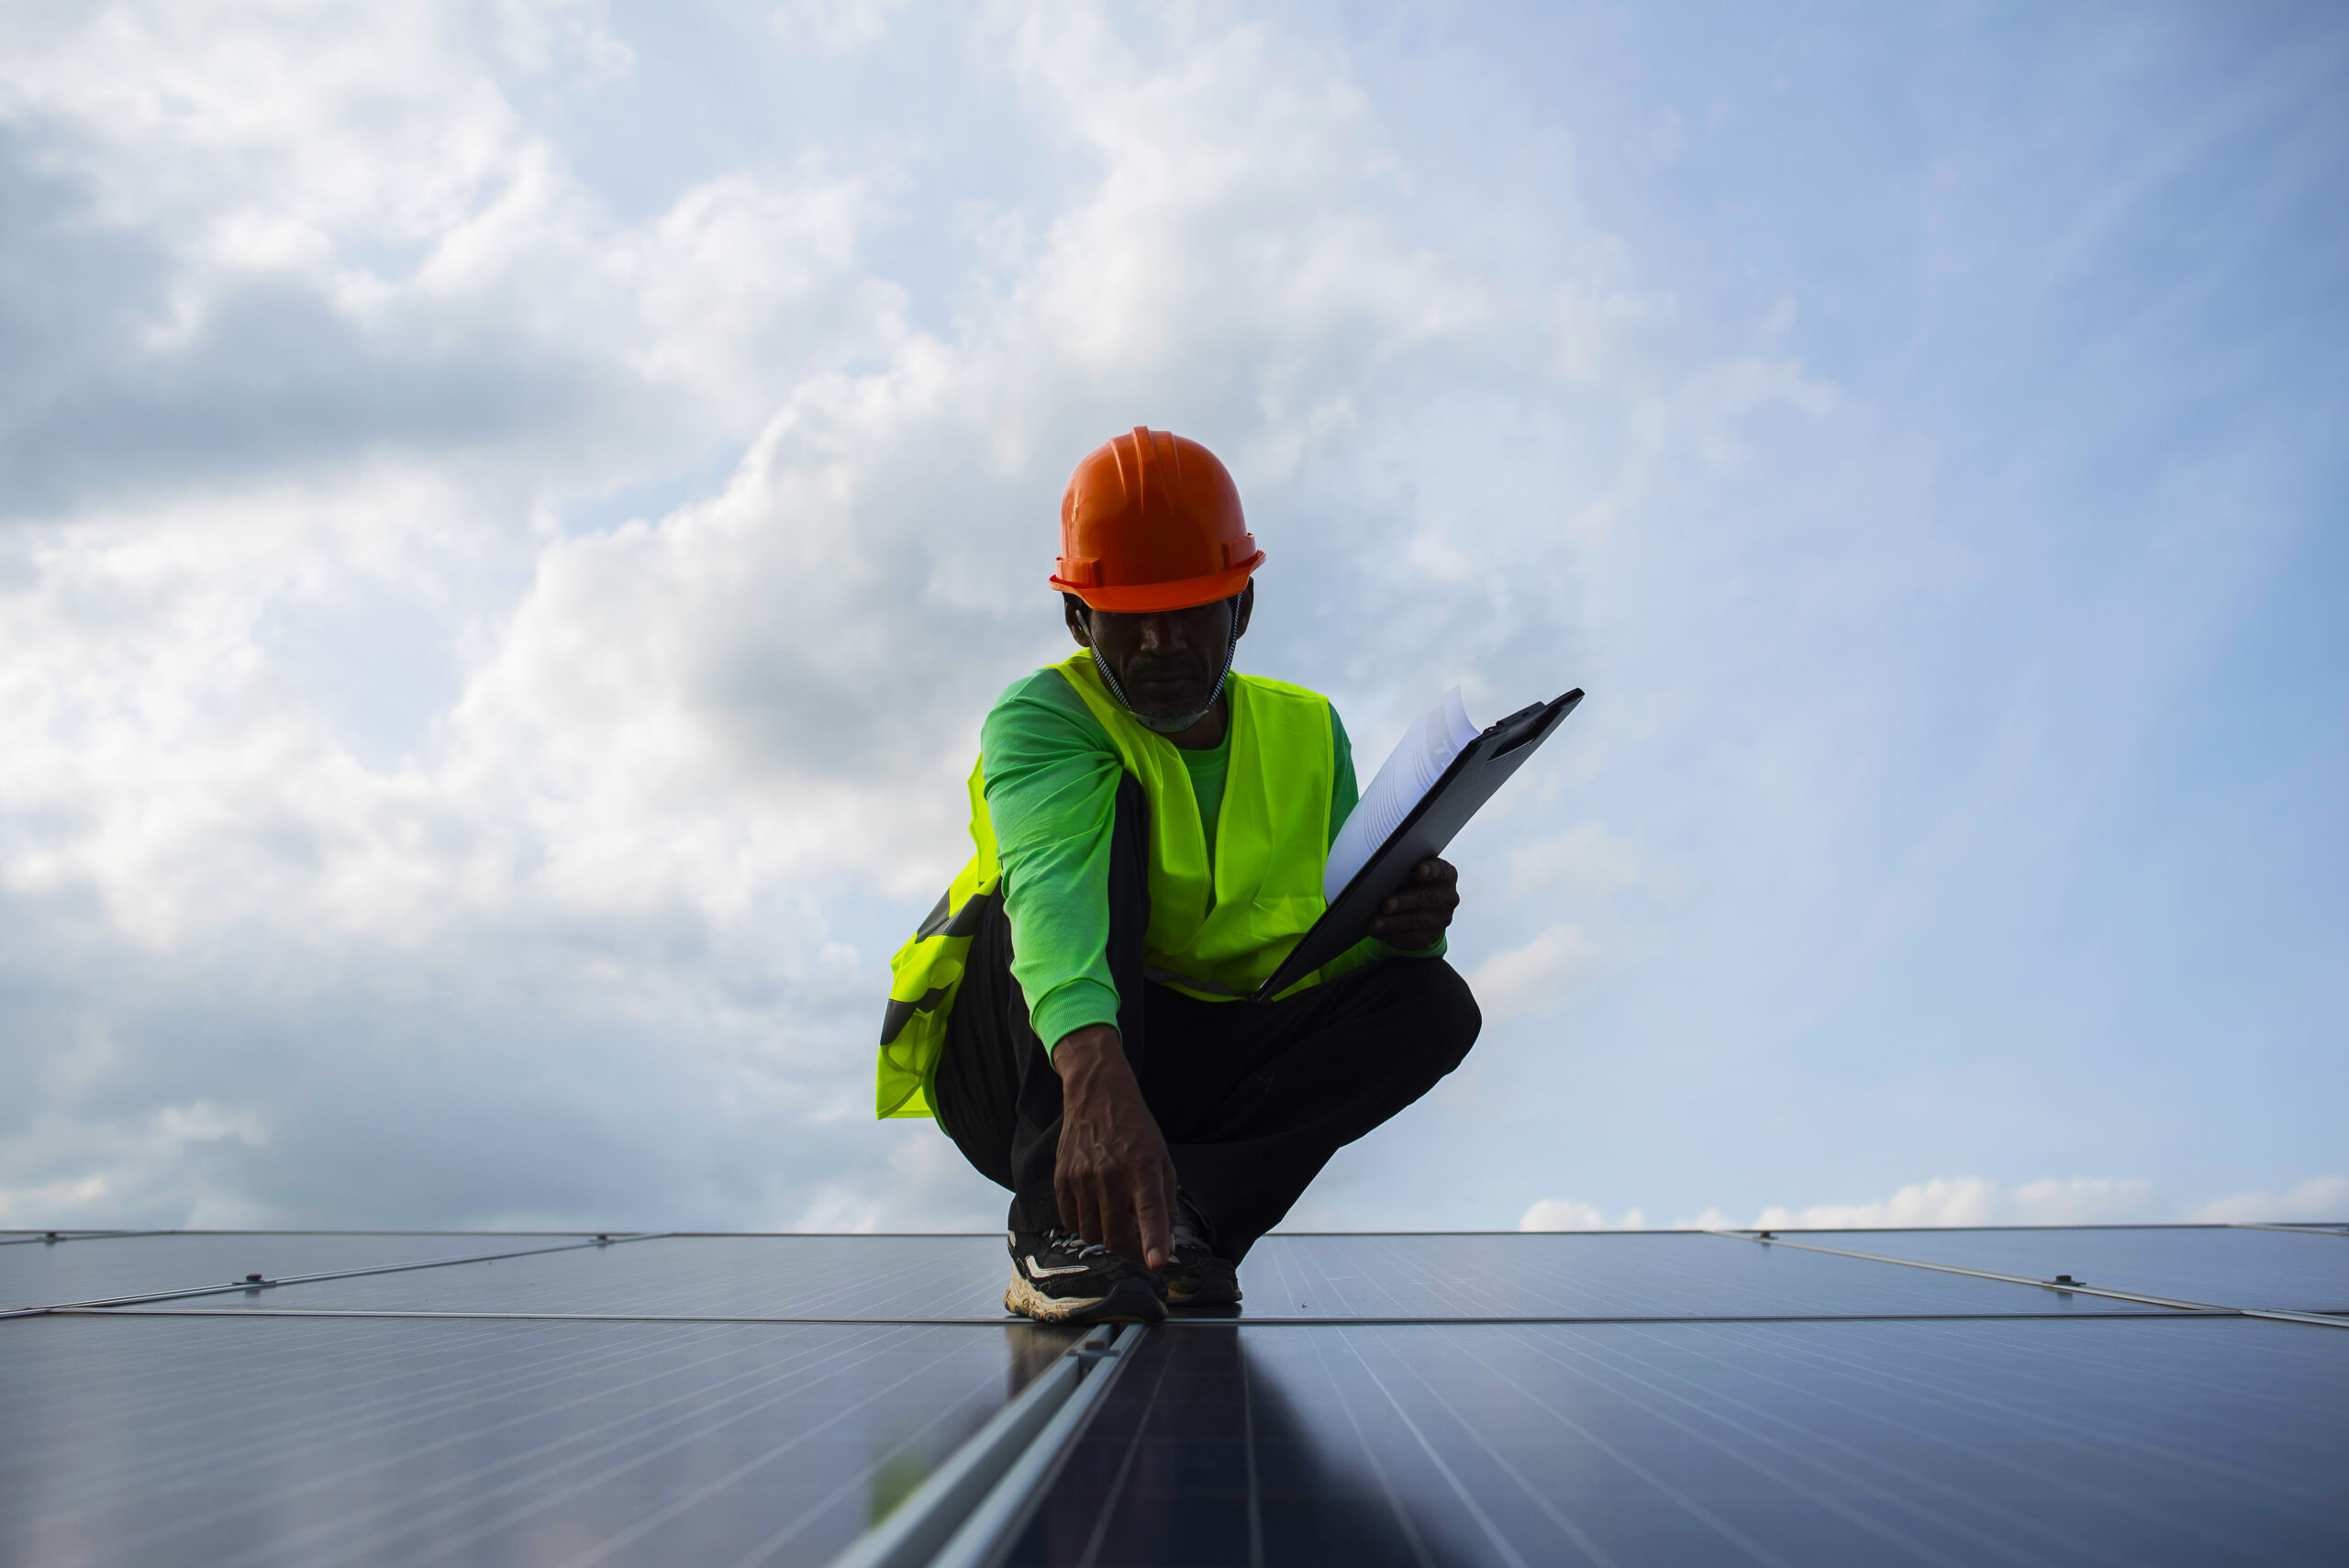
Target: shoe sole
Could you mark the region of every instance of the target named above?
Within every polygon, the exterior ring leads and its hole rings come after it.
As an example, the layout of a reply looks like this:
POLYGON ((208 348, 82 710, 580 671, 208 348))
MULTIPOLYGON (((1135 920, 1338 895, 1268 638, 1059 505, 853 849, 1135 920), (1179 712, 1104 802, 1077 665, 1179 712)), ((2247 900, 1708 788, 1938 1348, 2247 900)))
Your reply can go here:
POLYGON ((1075 1326, 1109 1322, 1154 1322, 1163 1318, 1167 1308, 1152 1289, 1139 1280, 1121 1281, 1100 1297, 1053 1297, 1036 1289, 1032 1284, 1015 1273, 1005 1293, 1004 1305, 1008 1311, 1041 1322, 1075 1326))
POLYGON ((1181 1293, 1170 1287, 1167 1297, 1168 1307, 1177 1310, 1214 1310, 1236 1308, 1241 1303, 1242 1294, 1235 1278, 1217 1277, 1202 1281, 1198 1287, 1188 1293, 1181 1293))

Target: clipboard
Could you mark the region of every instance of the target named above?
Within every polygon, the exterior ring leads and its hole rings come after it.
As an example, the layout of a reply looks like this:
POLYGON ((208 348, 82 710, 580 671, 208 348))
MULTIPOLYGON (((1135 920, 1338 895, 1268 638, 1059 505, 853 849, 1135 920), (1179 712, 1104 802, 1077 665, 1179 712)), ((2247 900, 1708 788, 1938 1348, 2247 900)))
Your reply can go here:
POLYGON ((1359 942, 1380 903, 1408 884, 1416 864, 1441 852, 1482 806, 1583 699, 1585 693, 1577 687, 1551 702, 1533 704, 1489 726, 1456 757, 1435 784, 1342 889, 1284 961, 1249 999, 1266 1002, 1359 942))

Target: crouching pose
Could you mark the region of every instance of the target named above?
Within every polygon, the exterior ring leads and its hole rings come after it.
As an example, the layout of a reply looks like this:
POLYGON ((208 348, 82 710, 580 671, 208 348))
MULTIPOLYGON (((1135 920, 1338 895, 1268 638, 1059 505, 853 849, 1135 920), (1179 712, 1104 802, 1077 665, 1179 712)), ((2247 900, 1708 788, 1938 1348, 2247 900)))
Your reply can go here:
POLYGON ((1464 1058, 1481 1025, 1469 988, 1441 955, 1457 896, 1454 869, 1433 859, 1382 906, 1355 947, 1269 1002, 1247 1000, 1323 912, 1322 865, 1358 791, 1348 738, 1326 697, 1231 669, 1255 605, 1256 549, 1230 474, 1207 449, 1185 438, 1137 428, 1085 457, 1066 486, 1055 575, 1075 654, 1012 684, 986 717, 969 792, 975 855, 896 960, 878 1067, 881 1116, 933 1115, 975 1168, 1010 1191, 1008 1310, 1059 1323, 1156 1318, 1171 1307, 1233 1310, 1241 1296, 1236 1267, 1334 1154, 1414 1102, 1464 1058))

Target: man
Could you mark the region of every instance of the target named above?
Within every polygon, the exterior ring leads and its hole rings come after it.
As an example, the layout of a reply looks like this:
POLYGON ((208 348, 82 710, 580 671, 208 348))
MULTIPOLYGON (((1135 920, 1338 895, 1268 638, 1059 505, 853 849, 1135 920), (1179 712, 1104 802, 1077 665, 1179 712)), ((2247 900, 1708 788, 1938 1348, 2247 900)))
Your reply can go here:
POLYGON ((1333 1154, 1418 1098, 1464 1058, 1481 1026, 1469 989, 1441 955, 1457 896, 1454 868, 1432 859, 1381 906, 1357 946, 1268 1003, 1247 1000, 1321 914, 1325 855, 1358 794, 1347 736, 1326 697, 1230 669, 1255 604, 1256 548, 1230 474, 1205 446, 1140 428, 1087 455, 1066 486, 1055 575, 1076 655, 1014 683, 988 714, 969 789, 975 856, 896 960, 878 1074, 881 1116, 932 1114, 978 1170, 1011 1191, 1008 1310, 1069 1324, 1158 1318, 1168 1307, 1233 1311, 1241 1297, 1235 1267, 1333 1154))

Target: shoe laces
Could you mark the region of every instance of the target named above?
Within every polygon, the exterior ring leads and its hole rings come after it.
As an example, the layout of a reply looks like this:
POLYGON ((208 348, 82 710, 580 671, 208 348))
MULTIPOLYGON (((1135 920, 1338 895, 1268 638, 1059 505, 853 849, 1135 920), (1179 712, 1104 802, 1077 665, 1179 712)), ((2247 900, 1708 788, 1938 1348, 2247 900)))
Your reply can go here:
POLYGON ((1176 1216, 1171 1228, 1171 1238, 1174 1249, 1177 1251, 1191 1250, 1213 1255, 1213 1248, 1207 1237, 1204 1218, 1186 1193, 1178 1195, 1176 1216))
POLYGON ((1062 1228, 1052 1228, 1042 1233, 1045 1243, 1053 1250, 1072 1255, 1082 1261, 1110 1254, 1111 1251, 1106 1244, 1087 1241, 1078 1232, 1062 1228))

